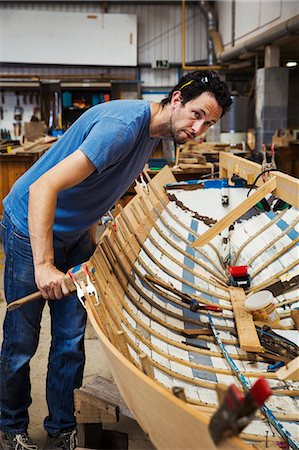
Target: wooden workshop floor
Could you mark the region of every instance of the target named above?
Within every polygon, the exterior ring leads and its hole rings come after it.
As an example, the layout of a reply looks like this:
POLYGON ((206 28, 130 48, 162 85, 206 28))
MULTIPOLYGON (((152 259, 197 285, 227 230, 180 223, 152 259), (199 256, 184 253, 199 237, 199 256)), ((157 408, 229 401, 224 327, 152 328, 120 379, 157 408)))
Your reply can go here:
MULTIPOLYGON (((38 445, 40 449, 42 449, 46 438, 46 434, 43 428, 43 419, 47 414, 47 407, 45 399, 45 380, 46 374, 48 353, 50 344, 50 318, 48 308, 45 307, 42 320, 41 327, 40 343, 36 354, 32 360, 31 367, 32 397, 33 401, 29 410, 30 418, 30 426, 29 431, 32 438, 38 445)), ((88 325, 85 342, 86 352, 86 363, 83 384, 90 383, 93 378, 98 375, 111 379, 112 376, 101 348, 100 342, 97 338, 90 324, 88 325)), ((106 428, 121 431, 129 434, 129 450, 153 450, 154 448, 146 436, 136 422, 127 418, 123 418, 120 423, 106 428)), ((2 343, 2 325, 5 313, 6 305, 4 300, 3 279, 3 265, 4 265, 2 244, 0 241, 0 340, 2 343)))

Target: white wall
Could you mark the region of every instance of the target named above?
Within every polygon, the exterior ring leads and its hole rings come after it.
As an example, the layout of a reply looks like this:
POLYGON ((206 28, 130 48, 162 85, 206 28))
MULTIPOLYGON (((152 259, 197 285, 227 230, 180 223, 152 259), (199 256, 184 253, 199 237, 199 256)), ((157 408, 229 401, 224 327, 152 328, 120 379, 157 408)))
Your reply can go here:
MULTIPOLYGON (((128 14, 137 16, 137 64, 151 64, 157 60, 168 60, 170 64, 181 64, 182 49, 181 44, 181 4, 169 2, 169 5, 156 3, 152 4, 131 4, 108 2, 108 14, 128 14)), ((186 63, 202 60, 207 59, 207 37, 206 22, 197 4, 190 4, 186 3, 186 63)), ((40 3, 27 1, 19 4, 0 3, 0 15, 7 10, 27 13, 42 12, 55 13, 58 17, 66 12, 96 14, 102 13, 101 2, 70 4, 63 2, 40 3)), ((128 73, 128 69, 113 67, 85 67, 81 65, 71 69, 62 66, 58 69, 54 67, 38 67, 39 74, 50 73, 74 74, 79 73, 88 75, 98 73, 113 77, 126 79, 132 77, 133 73, 128 73)), ((140 72, 142 86, 161 87, 171 87, 177 83, 180 74, 178 69, 158 70, 143 67, 140 72)), ((36 73, 36 69, 24 67, 5 67, 5 73, 36 73)), ((40 36, 34 33, 34 50, 38 55, 44 51, 40 44, 40 36)), ((16 32, 15 39, 21 41, 16 32)), ((80 65, 80 54, 76 63, 80 65)), ((35 28, 33 23, 31 29, 35 28)))
POLYGON ((132 14, 113 14, 73 12, 56 11, 3 9, 0 15, 0 61, 10 63, 64 64, 131 66, 137 66, 137 16, 132 14))
MULTIPOLYGON (((299 14, 299 0, 236 0, 235 17, 235 45, 237 45, 291 18, 299 14)), ((228 49, 232 43, 232 0, 220 0, 217 2, 219 22, 219 30, 222 37, 224 46, 228 49)))

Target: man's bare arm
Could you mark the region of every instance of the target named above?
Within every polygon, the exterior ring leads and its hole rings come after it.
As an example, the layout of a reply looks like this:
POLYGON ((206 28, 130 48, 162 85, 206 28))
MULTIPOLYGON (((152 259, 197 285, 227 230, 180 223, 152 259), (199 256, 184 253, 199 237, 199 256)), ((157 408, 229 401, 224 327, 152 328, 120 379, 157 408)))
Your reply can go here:
POLYGON ((77 150, 44 174, 30 186, 29 195, 29 203, 28 218, 30 238, 33 254, 36 284, 45 299, 58 299, 69 292, 64 280, 64 274, 54 266, 53 229, 57 198, 59 192, 77 185, 95 171, 95 167, 81 150, 77 150))

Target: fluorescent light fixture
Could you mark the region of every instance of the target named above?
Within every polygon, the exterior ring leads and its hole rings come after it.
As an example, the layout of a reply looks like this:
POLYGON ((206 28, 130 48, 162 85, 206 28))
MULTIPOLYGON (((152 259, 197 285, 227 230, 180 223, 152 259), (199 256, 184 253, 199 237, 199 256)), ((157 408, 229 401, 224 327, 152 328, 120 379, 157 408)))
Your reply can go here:
POLYGON ((286 67, 296 67, 298 64, 298 62, 296 61, 289 61, 286 63, 286 67))

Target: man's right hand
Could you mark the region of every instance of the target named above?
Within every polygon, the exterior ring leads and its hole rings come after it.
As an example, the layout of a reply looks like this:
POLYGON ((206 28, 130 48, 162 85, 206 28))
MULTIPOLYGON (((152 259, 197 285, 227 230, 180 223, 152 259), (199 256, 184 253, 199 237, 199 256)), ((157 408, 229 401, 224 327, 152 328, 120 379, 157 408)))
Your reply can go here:
POLYGON ((53 300, 62 298, 64 296, 68 295, 70 292, 65 282, 65 274, 57 269, 53 264, 49 263, 39 264, 35 269, 35 280, 36 284, 42 295, 44 299, 48 300, 49 299, 53 300))

